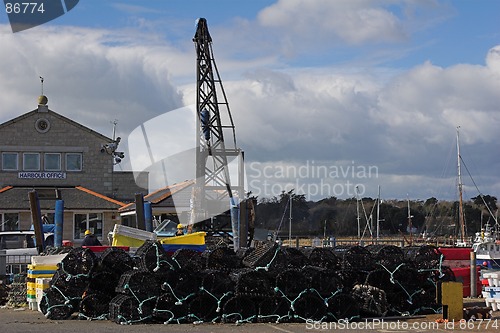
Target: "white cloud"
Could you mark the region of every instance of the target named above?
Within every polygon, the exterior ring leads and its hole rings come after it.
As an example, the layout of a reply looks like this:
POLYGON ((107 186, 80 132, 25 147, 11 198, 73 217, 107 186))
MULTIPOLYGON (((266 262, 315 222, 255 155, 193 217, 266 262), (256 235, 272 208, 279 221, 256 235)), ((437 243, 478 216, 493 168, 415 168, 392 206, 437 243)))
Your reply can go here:
POLYGON ((111 136, 111 126, 109 122, 115 119, 119 120, 118 131, 125 134, 141 123, 164 112, 181 106, 181 95, 170 81, 171 71, 176 71, 184 61, 184 56, 170 47, 149 44, 147 38, 139 42, 134 36, 112 31, 68 27, 64 29, 42 28, 17 34, 0 34, 0 41, 5 52, 0 53, 0 69, 2 76, 11 78, 0 82, 0 101, 2 105, 1 120, 7 120, 35 108, 37 97, 40 93, 39 75, 45 77, 44 92, 49 97, 49 107, 53 110, 82 123, 106 135, 111 136))
MULTIPOLYGON (((500 46, 492 48, 486 56, 486 66, 463 64, 442 68, 427 61, 408 70, 377 68, 348 68, 325 66, 314 68, 290 68, 278 62, 280 51, 271 52, 264 57, 253 57, 250 51, 244 61, 237 57, 225 59, 246 42, 249 48, 258 47, 245 39, 236 41, 231 51, 222 46, 229 45, 229 39, 243 37, 227 30, 221 37, 224 42, 215 44, 214 51, 235 122, 238 142, 245 151, 247 162, 291 164, 297 167, 312 160, 335 166, 350 160, 357 165, 376 165, 380 176, 364 180, 367 188, 373 188, 374 197, 378 184, 389 197, 402 197, 408 192, 415 197, 425 198, 435 196, 446 155, 455 138, 455 127, 461 125, 464 152, 470 152, 473 159, 483 159, 477 170, 485 182, 484 193, 498 194, 499 182, 495 174, 500 162, 493 152, 498 150, 497 130, 500 125, 499 100, 500 46)), ((164 113, 195 102, 195 55, 192 48, 188 53, 155 36, 146 37, 137 33, 67 27, 63 29, 43 28, 12 35, 7 25, 0 27, 0 42, 4 51, 0 54, 0 73, 4 79, 0 83, 0 122, 6 121, 35 108, 40 89, 38 75, 45 76, 45 90, 51 109, 109 136, 111 132, 111 120, 118 119, 118 133, 124 140, 134 128, 164 113)), ((338 1, 297 2, 280 1, 260 13, 258 22, 270 31, 264 42, 272 46, 286 46, 293 36, 304 39, 313 34, 311 45, 331 37, 349 43, 396 41, 406 36, 401 21, 381 5, 390 2, 338 1), (353 25, 364 13, 368 16, 361 27, 353 25), (318 20, 319 12, 329 20, 318 20), (338 26, 342 20, 347 22, 346 26, 338 26)), ((179 130, 176 135, 168 138, 175 144, 191 140, 195 134, 179 130)), ((159 124, 159 129, 168 133, 170 124, 159 124)))
POLYGON ((375 2, 371 1, 363 1, 341 0, 333 1, 325 0, 315 1, 293 0, 281 0, 259 12, 258 21, 264 28, 278 28, 289 38, 296 38, 300 39, 311 38, 315 40, 322 40, 327 43, 337 40, 351 44, 359 44, 367 42, 376 42, 399 41, 406 38, 404 31, 398 18, 392 13, 375 2))

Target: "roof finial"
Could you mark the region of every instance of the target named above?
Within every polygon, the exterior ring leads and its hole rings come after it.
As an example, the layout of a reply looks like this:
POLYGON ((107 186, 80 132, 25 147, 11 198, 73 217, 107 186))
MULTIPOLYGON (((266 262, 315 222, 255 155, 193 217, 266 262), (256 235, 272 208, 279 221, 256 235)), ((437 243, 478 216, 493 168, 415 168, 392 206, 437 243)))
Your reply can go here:
POLYGON ((38 102, 39 106, 42 105, 42 106, 46 106, 48 102, 48 98, 43 94, 43 88, 44 78, 41 76, 39 76, 41 84, 41 94, 38 98, 38 102))
POLYGON ((41 95, 43 95, 43 88, 44 78, 41 76, 39 76, 41 83, 41 95))

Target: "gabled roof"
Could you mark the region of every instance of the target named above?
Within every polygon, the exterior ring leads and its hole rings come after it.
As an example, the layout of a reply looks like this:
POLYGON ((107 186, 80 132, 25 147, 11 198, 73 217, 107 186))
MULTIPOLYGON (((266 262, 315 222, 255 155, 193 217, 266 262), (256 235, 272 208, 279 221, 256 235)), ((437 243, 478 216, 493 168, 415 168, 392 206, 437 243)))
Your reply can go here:
MULTIPOLYGON (((70 210, 115 210, 126 205, 125 203, 116 200, 83 187, 79 186, 77 187, 57 188, 61 194, 61 198, 64 202, 64 208, 70 210)), ((18 187, 12 186, 6 186, 0 190, 0 196, 1 208, 7 210, 30 210, 29 196, 28 193, 34 189, 23 186, 18 187)), ((54 209, 55 205, 55 200, 39 200, 41 210, 42 209, 54 209)))
MULTIPOLYGON (((182 191, 191 186, 195 184, 195 180, 187 180, 182 182, 171 185, 160 189, 149 194, 144 197, 144 201, 148 201, 154 204, 158 204, 170 198, 175 194, 182 191)), ((124 206, 119 209, 120 212, 126 211, 130 211, 135 210, 135 201, 124 206)))
MULTIPOLYGON (((47 113, 82 130, 92 134, 106 141, 113 141, 112 139, 91 129, 72 120, 64 116, 49 109, 46 113, 47 113)), ((20 121, 28 118, 40 112, 36 109, 26 113, 5 122, 0 124, 0 129, 7 126, 20 121)))

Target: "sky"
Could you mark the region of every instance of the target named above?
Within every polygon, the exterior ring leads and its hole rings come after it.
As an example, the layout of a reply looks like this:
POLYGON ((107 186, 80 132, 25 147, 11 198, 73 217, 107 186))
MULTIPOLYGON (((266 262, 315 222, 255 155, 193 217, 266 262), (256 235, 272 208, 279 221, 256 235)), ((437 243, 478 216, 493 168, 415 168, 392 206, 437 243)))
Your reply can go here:
MULTIPOLYGON (((48 96, 50 109, 110 137, 116 120, 116 135, 122 138, 120 145, 126 156, 116 170, 143 170, 150 164, 137 143, 137 132, 146 127, 156 144, 155 163, 191 146, 195 136, 195 123, 191 109, 196 100, 196 54, 193 42, 197 18, 207 18, 215 59, 235 123, 237 144, 245 153, 247 190, 260 198, 276 196, 291 189, 311 200, 334 196, 340 198, 377 197, 379 189, 381 198, 423 200, 433 197, 443 200, 457 200, 457 133, 463 165, 461 169, 465 200, 483 193, 500 197, 500 139, 500 2, 493 0, 472 1, 408 0, 149 0, 81 0, 72 10, 50 22, 13 34, 6 13, 0 11, 0 124, 34 109, 41 93, 40 76, 44 77, 44 94, 48 96)), ((150 190, 161 187, 164 182, 153 171, 150 175, 150 190)), ((186 175, 168 174, 168 183, 181 182, 186 175)))

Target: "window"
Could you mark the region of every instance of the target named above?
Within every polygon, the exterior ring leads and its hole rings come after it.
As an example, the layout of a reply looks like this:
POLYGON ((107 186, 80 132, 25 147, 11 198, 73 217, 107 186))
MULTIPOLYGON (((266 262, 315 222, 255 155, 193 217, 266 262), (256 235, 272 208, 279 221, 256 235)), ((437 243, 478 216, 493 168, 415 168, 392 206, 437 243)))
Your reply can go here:
POLYGON ((88 229, 89 230, 100 239, 102 239, 103 233, 102 226, 103 228, 103 213, 74 213, 74 239, 83 239, 85 236, 84 232, 88 229))
POLYGON ((82 154, 80 153, 67 153, 66 156, 66 170, 69 171, 81 171, 82 169, 82 154))
POLYGON ((24 153, 23 156, 23 170, 28 171, 36 171, 40 170, 40 154, 38 153, 24 153))
POLYGON ((0 213, 0 218, 1 226, 0 230, 3 231, 19 230, 19 214, 17 213, 0 213))
POLYGON ((18 170, 18 153, 8 153, 4 152, 3 154, 2 152, 2 169, 7 171, 11 170, 16 171, 14 170, 18 170))
POLYGON ((44 158, 44 169, 47 171, 60 171, 61 169, 61 154, 57 153, 45 153, 44 158))

